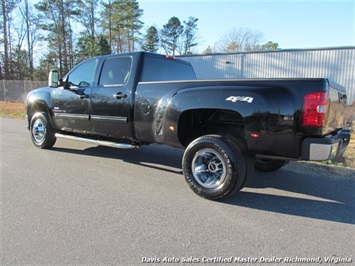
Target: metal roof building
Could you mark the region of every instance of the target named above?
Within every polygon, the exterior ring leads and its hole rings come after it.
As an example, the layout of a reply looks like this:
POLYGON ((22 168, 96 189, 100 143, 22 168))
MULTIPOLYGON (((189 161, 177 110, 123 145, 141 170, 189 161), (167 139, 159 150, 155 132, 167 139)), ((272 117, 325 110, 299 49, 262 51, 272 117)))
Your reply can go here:
POLYGON ((336 82, 343 86, 347 89, 348 101, 349 104, 355 101, 355 47, 339 47, 335 48, 303 49, 244 52, 221 54, 193 55, 179 56, 185 60, 191 62, 199 79, 222 78, 327 78, 336 82))

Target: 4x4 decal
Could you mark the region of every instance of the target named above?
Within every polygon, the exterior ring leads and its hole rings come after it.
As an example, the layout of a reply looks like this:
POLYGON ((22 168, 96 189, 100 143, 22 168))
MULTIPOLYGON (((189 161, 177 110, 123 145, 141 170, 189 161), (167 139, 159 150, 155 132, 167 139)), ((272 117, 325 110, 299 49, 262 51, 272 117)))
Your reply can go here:
POLYGON ((227 98, 226 97, 226 101, 236 102, 239 101, 250 103, 252 103, 254 98, 253 97, 245 96, 231 96, 227 98))

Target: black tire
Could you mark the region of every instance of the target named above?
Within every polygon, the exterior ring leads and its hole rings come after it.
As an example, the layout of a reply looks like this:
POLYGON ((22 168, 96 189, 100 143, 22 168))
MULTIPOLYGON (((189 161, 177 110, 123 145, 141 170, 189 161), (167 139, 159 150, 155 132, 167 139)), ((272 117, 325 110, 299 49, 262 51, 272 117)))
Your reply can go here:
POLYGON ((255 169, 256 169, 263 172, 270 172, 275 171, 286 165, 289 161, 285 160, 281 160, 265 159, 256 159, 255 164, 255 169))
POLYGON ((40 113, 36 113, 32 118, 30 124, 30 129, 31 139, 34 145, 39 148, 44 149, 48 149, 52 147, 55 143, 56 141, 55 133, 52 128, 48 121, 48 120, 45 114, 40 113))
POLYGON ((212 135, 207 135, 198 138, 192 142, 187 148, 184 153, 182 166, 184 175, 187 182, 191 189, 198 195, 204 198, 212 200, 220 199, 227 196, 231 195, 242 188, 245 183, 247 168, 245 152, 243 145, 228 136, 212 135))
MULTIPOLYGON (((246 142, 241 139, 239 139, 229 136, 226 137, 228 144, 233 149, 231 150, 236 150, 240 149, 241 150, 245 160, 246 165, 246 169, 245 178, 243 184, 235 192, 239 191, 247 185, 249 180, 252 178, 254 171, 254 166, 255 160, 254 156, 252 156, 247 147, 246 142)), ((235 193, 233 192, 232 191, 231 195, 235 193)))

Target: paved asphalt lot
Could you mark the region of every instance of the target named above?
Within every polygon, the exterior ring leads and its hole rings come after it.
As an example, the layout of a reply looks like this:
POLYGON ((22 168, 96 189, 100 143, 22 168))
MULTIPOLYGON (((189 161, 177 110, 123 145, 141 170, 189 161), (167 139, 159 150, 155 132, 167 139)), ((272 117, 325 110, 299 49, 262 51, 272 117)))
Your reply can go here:
POLYGON ((196 196, 188 187, 180 170, 182 151, 162 146, 153 145, 131 150, 120 150, 59 139, 52 150, 40 150, 33 146, 23 121, 0 118, 1 138, 0 152, 1 172, 1 251, 2 265, 37 264, 116 264, 133 265, 154 260, 163 262, 164 258, 187 265, 188 260, 210 265, 225 264, 231 259, 236 263, 249 261, 258 264, 267 260, 273 264, 296 264, 302 260, 321 260, 324 265, 333 264, 339 259, 355 262, 354 193, 355 171, 348 169, 333 169, 302 163, 291 163, 280 171, 268 174, 256 172, 249 185, 238 194, 221 202, 208 201, 196 196), (325 263, 331 257, 334 263, 325 263))

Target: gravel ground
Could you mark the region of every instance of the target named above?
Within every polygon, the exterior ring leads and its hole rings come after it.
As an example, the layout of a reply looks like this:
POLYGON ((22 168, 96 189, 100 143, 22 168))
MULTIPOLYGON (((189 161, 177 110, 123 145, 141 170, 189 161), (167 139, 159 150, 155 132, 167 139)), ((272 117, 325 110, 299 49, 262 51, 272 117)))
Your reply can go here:
POLYGON ((343 178, 351 180, 355 180, 355 170, 354 168, 338 166, 334 165, 327 165, 319 163, 309 162, 291 162, 285 166, 285 169, 298 173, 302 173, 306 172, 312 175, 324 177, 327 177, 335 179, 343 178))

